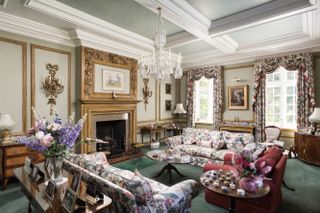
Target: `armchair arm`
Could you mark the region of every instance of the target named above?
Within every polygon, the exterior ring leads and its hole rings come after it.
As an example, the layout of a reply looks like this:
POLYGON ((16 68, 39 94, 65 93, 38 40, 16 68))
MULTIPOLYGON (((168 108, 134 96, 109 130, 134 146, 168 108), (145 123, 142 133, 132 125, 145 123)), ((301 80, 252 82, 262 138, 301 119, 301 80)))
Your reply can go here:
POLYGON ((155 195, 154 196, 154 208, 156 209, 160 209, 165 210, 162 212, 190 212, 188 211, 182 211, 190 209, 191 205, 191 200, 198 195, 200 191, 200 187, 199 183, 193 180, 186 180, 172 186, 169 188, 164 192, 160 192, 155 195))
POLYGON ((178 136, 174 136, 166 138, 165 141, 167 145, 169 148, 173 148, 174 146, 181 145, 182 143, 182 136, 180 135, 176 135, 178 136))

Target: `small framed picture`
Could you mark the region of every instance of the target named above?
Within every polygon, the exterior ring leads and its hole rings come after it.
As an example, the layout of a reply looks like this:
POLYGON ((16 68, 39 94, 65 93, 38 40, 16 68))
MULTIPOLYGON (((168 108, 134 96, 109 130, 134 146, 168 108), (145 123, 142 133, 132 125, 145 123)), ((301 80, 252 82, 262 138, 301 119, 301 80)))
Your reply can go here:
POLYGON ((64 198, 62 202, 62 206, 64 210, 68 213, 72 213, 74 209, 77 198, 77 195, 69 188, 67 188, 64 198))
POLYGON ((86 191, 86 195, 85 197, 86 201, 93 205, 97 203, 98 199, 98 197, 99 193, 97 185, 91 182, 88 182, 87 185, 86 191))
POLYGON ((83 174, 79 171, 77 171, 73 173, 73 176, 70 187, 76 194, 78 191, 81 180, 81 176, 83 174))
POLYGON ((171 106, 171 100, 165 100, 165 111, 171 111, 172 107, 171 106))
POLYGON ((31 173, 31 158, 30 157, 26 157, 24 166, 24 170, 27 175, 30 175, 31 173))
POLYGON ((49 178, 48 183, 48 185, 45 192, 46 196, 50 199, 49 200, 53 201, 55 196, 56 191, 56 187, 55 183, 51 180, 49 178))
POLYGON ((165 86, 165 94, 172 94, 172 85, 170 83, 166 83, 165 86))
POLYGON ((33 165, 32 171, 30 175, 30 178, 32 182, 37 182, 38 177, 39 167, 38 167, 35 165, 33 165))

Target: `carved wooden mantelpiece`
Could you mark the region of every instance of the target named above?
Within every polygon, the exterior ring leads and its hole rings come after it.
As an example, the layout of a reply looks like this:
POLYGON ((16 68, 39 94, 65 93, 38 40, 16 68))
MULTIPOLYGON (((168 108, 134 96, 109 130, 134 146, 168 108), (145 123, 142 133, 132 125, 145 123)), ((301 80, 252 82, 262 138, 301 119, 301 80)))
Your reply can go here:
MULTIPOLYGON (((128 114, 129 127, 128 140, 131 143, 136 142, 137 132, 137 112, 136 107, 139 102, 137 99, 137 61, 134 59, 85 47, 81 47, 81 83, 80 106, 80 115, 87 114, 87 120, 84 124, 81 134, 81 138, 90 137, 96 137, 95 132, 95 120, 101 118, 118 114, 128 114), (112 92, 106 93, 96 92, 94 91, 95 83, 102 83, 100 82, 95 82, 95 67, 97 64, 126 69, 130 71, 130 92, 126 94, 117 93, 114 98, 112 92)), ((81 144, 80 151, 82 153, 86 153, 95 151, 92 145, 85 144, 81 144)), ((126 152, 130 151, 130 143, 126 152)))
MULTIPOLYGON (((110 115, 127 113, 128 114, 129 126, 129 132, 128 136, 130 143, 135 142, 136 140, 136 128, 137 130, 136 123, 137 118, 136 111, 136 105, 135 103, 127 104, 123 104, 119 105, 119 104, 115 102, 116 103, 96 104, 97 103, 89 104, 82 104, 81 107, 81 114, 87 114, 87 120, 84 124, 83 129, 81 133, 81 137, 83 138, 88 137, 94 137, 94 131, 95 127, 93 127, 94 123, 95 122, 91 122, 96 119, 97 116, 103 116, 110 115)), ((86 153, 94 151, 89 144, 81 144, 81 153, 86 153)))
POLYGON ((113 67, 118 68, 122 68, 130 70, 130 90, 129 94, 117 93, 115 99, 124 100, 136 100, 137 92, 137 60, 130 58, 110 53, 85 47, 81 47, 81 100, 93 100, 110 99, 114 99, 111 92, 107 93, 95 92, 94 89, 94 81, 95 65, 99 64, 113 67))

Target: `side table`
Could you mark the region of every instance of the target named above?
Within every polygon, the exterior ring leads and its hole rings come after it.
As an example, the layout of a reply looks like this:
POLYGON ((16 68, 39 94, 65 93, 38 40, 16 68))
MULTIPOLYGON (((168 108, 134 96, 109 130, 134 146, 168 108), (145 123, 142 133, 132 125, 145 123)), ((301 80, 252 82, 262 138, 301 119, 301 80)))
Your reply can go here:
POLYGON ((153 128, 145 127, 143 128, 141 128, 140 133, 141 133, 142 143, 144 143, 144 136, 145 134, 149 134, 149 139, 151 140, 147 141, 150 143, 150 148, 151 146, 152 140, 152 136, 154 132, 156 136, 156 140, 160 140, 160 133, 163 132, 165 134, 166 129, 162 127, 153 128))
POLYGON ((238 195, 237 192, 237 190, 239 187, 237 182, 236 186, 237 184, 236 189, 230 189, 230 187, 228 192, 223 192, 221 188, 221 183, 219 187, 215 187, 212 182, 208 185, 207 186, 204 182, 208 179, 207 174, 210 174, 211 171, 207 171, 201 175, 200 180, 201 184, 207 189, 213 192, 230 198, 230 203, 229 212, 234 213, 236 212, 236 199, 246 199, 259 198, 265 196, 269 193, 270 189, 270 186, 267 184, 265 184, 261 187, 257 189, 253 192, 245 192, 247 193, 243 196, 238 195))

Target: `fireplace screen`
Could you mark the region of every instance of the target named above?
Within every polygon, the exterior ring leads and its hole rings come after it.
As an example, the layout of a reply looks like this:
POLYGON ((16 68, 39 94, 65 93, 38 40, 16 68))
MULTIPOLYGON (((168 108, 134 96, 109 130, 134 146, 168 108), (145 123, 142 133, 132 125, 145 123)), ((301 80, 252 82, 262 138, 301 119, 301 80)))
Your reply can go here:
POLYGON ((97 144, 96 146, 96 150, 99 151, 107 151, 111 153, 110 157, 117 156, 122 154, 125 153, 126 149, 126 120, 115 120, 113 121, 100 121, 96 122, 96 136, 99 140, 100 139, 110 143, 108 144, 97 144))

